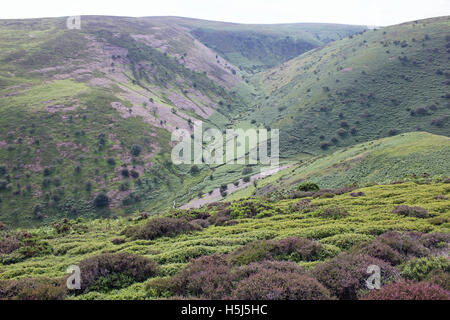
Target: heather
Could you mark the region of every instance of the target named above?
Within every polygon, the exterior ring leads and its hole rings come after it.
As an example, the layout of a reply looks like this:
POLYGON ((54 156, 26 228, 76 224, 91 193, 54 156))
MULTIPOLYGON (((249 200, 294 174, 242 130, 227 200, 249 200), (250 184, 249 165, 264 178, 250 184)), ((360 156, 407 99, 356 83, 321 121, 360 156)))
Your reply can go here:
POLYGON ((409 182, 387 185, 375 185, 346 192, 330 198, 309 196, 299 199, 264 200, 258 205, 258 197, 228 202, 219 202, 196 209, 171 209, 154 216, 152 212, 139 212, 126 217, 108 218, 91 220, 69 219, 31 230, 12 230, 7 224, 0 233, 0 279, 3 289, 1 297, 5 299, 47 297, 58 299, 253 299, 358 299, 370 293, 365 285, 367 266, 374 264, 381 267, 382 287, 403 280, 429 283, 448 290, 448 266, 442 257, 448 252, 449 241, 448 222, 435 224, 435 218, 449 219, 449 200, 434 200, 435 195, 449 194, 448 184, 439 182, 426 184, 409 182), (69 265, 79 265, 82 270, 84 283, 81 291, 59 289, 53 282, 61 283, 68 276, 65 271, 69 265), (392 210, 401 202, 411 207, 419 205, 428 211, 429 217, 423 218, 392 214, 392 210), (330 212, 347 212, 342 216, 320 216, 328 207, 330 212), (365 196, 353 197, 353 192, 363 192, 365 196))
POLYGON ((437 285, 424 282, 415 283, 410 281, 401 281, 401 282, 389 284, 379 290, 374 290, 367 294, 363 299, 366 300, 450 300, 450 292, 437 285))

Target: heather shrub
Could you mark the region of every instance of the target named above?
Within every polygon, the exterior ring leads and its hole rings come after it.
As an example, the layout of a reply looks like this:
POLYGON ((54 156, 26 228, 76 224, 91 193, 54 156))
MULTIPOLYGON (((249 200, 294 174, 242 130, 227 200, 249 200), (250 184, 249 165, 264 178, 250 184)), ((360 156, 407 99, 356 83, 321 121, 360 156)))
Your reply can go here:
POLYGON ((391 247, 387 244, 377 240, 366 244, 360 249, 356 251, 382 260, 387 262, 394 266, 399 264, 403 262, 406 258, 399 252, 391 247))
POLYGON ((337 251, 331 246, 324 245, 319 242, 311 240, 304 238, 291 237, 276 241, 271 241, 275 244, 272 250, 271 249, 271 254, 274 259, 280 260, 303 261, 314 261, 327 258, 333 256, 337 254, 339 250, 337 251))
POLYGON ((392 213, 405 216, 411 217, 422 218, 426 218, 429 216, 427 211, 424 208, 416 206, 412 207, 405 205, 398 205, 400 206, 396 206, 393 210, 392 213))
POLYGON ((111 240, 111 242, 112 244, 117 245, 125 243, 127 241, 123 238, 115 238, 111 240))
POLYGON ((209 226, 209 222, 207 220, 203 219, 196 219, 191 221, 191 224, 199 226, 201 228, 207 228, 209 226))
POLYGON ((442 249, 446 248, 449 244, 450 240, 450 234, 448 233, 430 233, 422 235, 419 239, 420 243, 427 248, 431 250, 438 249, 442 249))
POLYGON ((429 255, 430 251, 420 243, 419 238, 420 237, 411 233, 401 233, 394 231, 389 231, 381 235, 371 242, 363 245, 356 248, 355 251, 360 253, 367 254, 373 257, 386 261, 393 265, 401 264, 409 258, 414 257, 424 257, 429 255))
POLYGON ((314 278, 307 275, 293 272, 281 272, 271 269, 264 269, 256 273, 251 275, 238 283, 232 293, 233 299, 252 300, 327 300, 331 299, 330 292, 314 278))
POLYGON ((324 263, 316 265, 311 274, 321 283, 330 290, 331 293, 342 300, 357 299, 360 290, 366 288, 366 281, 370 275, 367 272, 367 268, 371 265, 376 265, 380 267, 382 277, 381 282, 385 283, 393 278, 397 270, 387 263, 379 259, 363 254, 355 254, 341 253, 336 257, 324 263))
POLYGON ((419 240, 420 235, 412 233, 401 233, 394 231, 389 231, 376 238, 380 241, 388 245, 392 248, 396 250, 405 257, 423 257, 429 255, 429 250, 422 245, 419 240))
POLYGON ((310 240, 305 238, 290 237, 278 241, 274 240, 263 240, 251 242, 237 249, 229 255, 229 260, 232 264, 243 265, 253 262, 273 259, 277 260, 304 261, 314 261, 334 256, 339 253, 339 249, 333 246, 323 245, 319 242, 310 240))
POLYGON ((337 207, 328 207, 330 208, 325 208, 319 211, 317 215, 320 217, 330 219, 337 219, 342 218, 347 216, 348 214, 347 210, 345 208, 337 207))
POLYGON ((130 154, 131 152, 132 156, 137 157, 139 156, 142 150, 142 147, 139 145, 138 144, 134 144, 134 146, 133 144, 130 150, 130 154))
POLYGON ((170 237, 175 236, 179 234, 186 233, 195 230, 199 230, 196 226, 183 219, 176 219, 163 217, 161 218, 154 218, 149 220, 145 225, 141 226, 137 226, 131 227, 125 230, 123 234, 133 239, 152 240, 159 237, 166 236, 170 237))
POLYGON ((330 189, 323 189, 314 193, 312 196, 314 199, 317 198, 333 198, 335 195, 334 190, 330 189))
POLYGON ((420 282, 418 283, 410 281, 402 281, 388 284, 384 286, 379 290, 372 290, 362 298, 365 300, 450 300, 450 292, 437 285, 425 282, 420 282))
POLYGON ((105 292, 114 289, 124 288, 135 282, 141 282, 156 275, 158 270, 158 265, 153 261, 136 254, 126 253, 118 253, 114 254, 103 254, 89 258, 80 262, 79 266, 81 270, 81 288, 83 292, 94 291, 105 292))
POLYGON ((428 280, 430 275, 435 275, 439 273, 450 273, 450 263, 446 257, 441 256, 439 257, 433 257, 415 258, 408 261, 403 265, 399 268, 401 272, 402 277, 406 279, 413 280, 417 281, 428 280))
POLYGON ((0 300, 4 299, 11 300, 63 300, 66 294, 66 288, 65 281, 61 279, 39 278, 22 278, 24 279, 12 280, 8 280, 0 281, 0 300))
POLYGON ((47 241, 43 241, 36 236, 30 233, 26 232, 19 232, 17 233, 4 234, 0 239, 0 263, 6 264, 15 263, 31 257, 40 256, 51 253, 52 249, 47 241))
POLYGON ((305 199, 298 201, 295 205, 295 209, 296 211, 300 211, 305 213, 312 212, 318 209, 319 208, 315 205, 311 205, 311 204, 309 199, 305 199))
POLYGON ((0 254, 9 254, 16 250, 20 248, 21 245, 19 240, 16 235, 10 234, 3 234, 1 238, 0 239, 0 254))
POLYGON ((260 272, 263 270, 271 270, 282 273, 287 272, 295 273, 300 274, 307 274, 304 268, 300 266, 293 262, 285 261, 268 260, 264 260, 259 262, 253 262, 249 264, 241 266, 234 270, 233 269, 235 281, 240 281, 243 279, 247 278, 252 275, 260 272))
POLYGON ((222 226, 227 224, 231 219, 230 209, 226 208, 228 209, 223 209, 218 212, 207 219, 207 221, 210 225, 211 224, 218 226, 222 226))
POLYGON ((296 199, 308 197, 312 196, 314 194, 313 192, 309 192, 293 190, 294 191, 290 191, 288 195, 288 198, 292 199, 296 199))
POLYGON ((221 299, 231 294, 233 277, 231 269, 223 255, 214 254, 216 255, 204 256, 194 260, 186 266, 186 268, 172 278, 172 290, 175 295, 199 297, 205 299, 221 299))

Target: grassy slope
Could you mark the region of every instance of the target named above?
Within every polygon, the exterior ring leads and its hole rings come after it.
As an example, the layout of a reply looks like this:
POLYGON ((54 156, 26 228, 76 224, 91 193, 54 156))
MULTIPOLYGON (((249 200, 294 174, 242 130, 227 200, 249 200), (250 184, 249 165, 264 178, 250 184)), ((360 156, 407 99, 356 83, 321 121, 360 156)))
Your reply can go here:
MULTIPOLYGON (((149 32, 150 23, 141 23, 124 18, 103 18, 90 17, 83 20, 82 31, 65 30, 65 19, 0 20, 0 71, 0 165, 7 169, 0 175, 0 183, 4 185, 0 193, 0 220, 9 225, 29 226, 66 216, 72 217, 82 216, 87 217, 106 216, 130 212, 142 207, 169 206, 177 195, 197 183, 200 177, 191 177, 187 168, 173 168, 168 161, 170 153, 170 129, 157 127, 140 117, 123 118, 111 106, 111 102, 118 101, 129 108, 143 107, 123 95, 126 89, 137 97, 152 97, 159 107, 176 110, 171 119, 181 118, 185 124, 188 118, 202 118, 192 112, 180 109, 167 99, 171 93, 185 94, 195 82, 195 90, 213 103, 223 101, 225 105, 238 105, 236 98, 202 74, 185 68, 171 57, 127 36, 131 32, 140 33, 149 32), (123 71, 126 80, 95 63, 98 58, 86 36, 108 44, 129 49, 123 71), (117 203, 114 207, 121 206, 121 200, 126 199, 130 205, 112 210, 95 210, 90 203, 95 194, 102 190, 111 192, 117 203), (121 166, 140 171, 140 180, 122 178, 120 174, 121 166), (139 144, 142 148, 141 156, 136 158, 129 156, 132 144, 139 144), (133 66, 146 63, 155 67, 151 72, 133 70, 133 66), (118 187, 127 182, 131 191, 118 192, 118 187), (113 81, 109 86, 94 86, 92 82, 113 81), (113 37, 110 32, 123 32, 123 37, 113 37), (49 112, 48 108, 55 106, 61 109, 56 112, 49 112), (107 163, 108 157, 116 160, 114 166, 107 163), (104 145, 99 145, 100 135, 104 135, 104 145), (46 167, 50 170, 47 176, 43 172, 46 167)), ((201 108, 205 104, 192 98, 192 102, 201 108)), ((108 55, 102 59, 112 59, 108 55)))
MULTIPOLYGON (((179 203, 189 200, 200 192, 206 192, 224 183, 240 177, 241 167, 234 168, 232 174, 229 169, 219 168, 214 172, 214 180, 208 178, 214 171, 205 166, 197 176, 189 174, 189 167, 172 167, 168 161, 170 132, 178 126, 187 127, 188 118, 205 120, 208 126, 224 128, 232 123, 234 115, 246 109, 246 101, 252 101, 252 88, 243 82, 231 93, 218 85, 231 81, 230 86, 235 84, 226 61, 219 69, 214 54, 209 62, 208 54, 185 29, 186 19, 138 18, 83 16, 81 30, 66 30, 64 18, 0 21, 0 121, 0 166, 6 166, 6 172, 1 174, 0 181, 4 186, 0 192, 0 220, 9 225, 29 226, 66 216, 73 218, 79 216, 88 217, 116 215, 140 209, 151 209, 171 206, 174 199, 179 203), (174 93, 201 109, 211 105, 218 106, 208 120, 170 100, 174 93), (91 200, 101 190, 107 191, 114 200, 113 211, 92 209, 91 200), (109 105, 118 101, 126 107, 147 114, 147 120, 138 116, 125 119, 109 105), (140 171, 140 179, 123 179, 120 174, 121 166, 140 171), (167 116, 152 113, 148 106, 150 98, 162 109, 175 111, 167 116), (185 68, 183 55, 187 54, 200 69, 207 62, 206 70, 185 68), (132 144, 139 144, 144 148, 140 157, 132 158, 129 152, 132 144), (115 158, 116 165, 107 165, 107 158, 115 158), (104 146, 99 145, 99 135, 106 137, 104 146), (50 169, 47 177, 42 173, 45 168, 50 169), (118 191, 119 187, 126 189, 128 184, 130 190, 118 191), (48 107, 58 111, 49 114, 48 107), (190 57, 193 53, 206 56, 190 57), (126 206, 120 205, 123 200, 128 201, 126 206), (219 84, 211 80, 223 79, 219 84), (159 121, 168 121, 167 127, 159 121), (194 91, 202 96, 192 96, 194 91)), ((297 31, 297 38, 310 38, 311 34, 303 32, 304 27, 266 26, 280 38, 297 31)), ((334 36, 344 29, 346 34, 354 29, 346 26, 320 26, 334 36)), ((211 26, 211 22, 196 21, 190 27, 211 26)), ((247 32, 252 32, 261 26, 240 26, 247 32)), ((229 24, 213 23, 215 29, 228 28, 229 24)), ((241 29, 232 24, 233 33, 241 29)))
POLYGON ((308 158, 294 163, 287 169, 283 170, 272 176, 258 181, 257 190, 253 185, 230 196, 226 199, 237 199, 250 195, 255 192, 262 193, 279 188, 289 188, 303 180, 317 183, 322 188, 336 188, 356 184, 362 186, 377 183, 390 183, 406 179, 414 179, 422 177, 425 173, 430 178, 447 176, 450 171, 449 159, 450 155, 450 141, 448 137, 439 136, 423 132, 412 132, 359 144, 354 146, 340 149, 329 155, 325 155, 313 158, 308 158))
MULTIPOLYGON (((77 223, 68 233, 59 234, 50 226, 29 231, 41 241, 48 241, 52 252, 0 267, 0 279, 9 279, 25 277, 64 277, 67 266, 78 263, 85 258, 104 252, 133 252, 157 260, 161 265, 161 276, 173 274, 179 270, 192 258, 217 252, 227 253, 249 242, 259 239, 279 239, 291 236, 305 237, 319 240, 324 243, 332 244, 335 235, 342 235, 351 238, 372 237, 388 230, 412 230, 424 232, 448 232, 449 222, 438 225, 433 224, 433 217, 439 217, 443 220, 450 219, 450 203, 448 197, 450 189, 448 184, 419 184, 409 182, 403 184, 371 186, 357 190, 364 192, 365 196, 356 198, 351 197, 348 193, 331 198, 322 198, 312 199, 311 203, 320 207, 343 207, 349 212, 348 216, 338 220, 317 217, 315 212, 305 213, 294 211, 293 207, 298 199, 267 203, 267 210, 260 212, 260 218, 238 220, 239 224, 227 226, 211 226, 200 231, 174 237, 164 237, 149 241, 131 241, 118 245, 113 245, 109 240, 119 237, 122 230, 128 226, 145 223, 121 218, 115 220, 103 219, 77 223), (427 219, 422 219, 398 216, 391 213, 392 209, 398 204, 423 206, 432 216, 427 219), (438 195, 444 195, 448 198, 437 201, 433 198, 438 195), (274 214, 267 218, 266 213, 274 214)), ((152 294, 144 289, 146 283, 136 283, 127 288, 103 293, 92 292, 76 298, 82 299, 135 299, 152 298, 152 294)), ((299 262, 306 267, 313 266, 316 262, 299 262)), ((334 251, 338 252, 343 249, 334 246, 334 251)))
POLYGON ((359 26, 332 24, 306 23, 278 24, 240 24, 171 17, 151 18, 149 19, 168 21, 190 28, 193 35, 243 71, 252 73, 256 71, 277 65, 307 51, 331 41, 337 40, 367 29, 363 26, 359 26))
POLYGON ((280 127, 282 155, 286 156, 303 152, 315 154, 322 151, 321 144, 324 149, 336 148, 388 136, 397 132, 424 131, 447 136, 450 128, 448 119, 439 123, 432 121, 449 115, 448 89, 449 81, 448 55, 450 23, 449 17, 438 18, 403 24, 372 31, 331 43, 322 48, 310 51, 276 68, 257 75, 254 84, 263 88, 266 97, 261 96, 256 109, 249 117, 259 123, 274 127, 280 127))

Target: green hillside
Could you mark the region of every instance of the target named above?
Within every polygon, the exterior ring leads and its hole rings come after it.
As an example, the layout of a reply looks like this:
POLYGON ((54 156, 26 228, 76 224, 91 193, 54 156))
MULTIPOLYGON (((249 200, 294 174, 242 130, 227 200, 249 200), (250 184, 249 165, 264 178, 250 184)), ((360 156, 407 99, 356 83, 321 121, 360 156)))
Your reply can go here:
POLYGON ((323 189, 332 189, 355 185, 362 186, 381 183, 385 184, 408 180, 417 181, 442 178, 448 176, 450 169, 450 138, 422 132, 412 132, 368 142, 345 148, 340 149, 330 154, 302 160, 292 163, 289 168, 285 169, 270 177, 258 181, 257 186, 252 185, 231 195, 227 199, 237 199, 253 194, 263 194, 278 190, 295 188, 302 181, 313 182, 323 189))
POLYGON ((414 131, 423 131, 449 136, 449 97, 448 90, 450 70, 448 64, 450 40, 450 17, 442 17, 398 25, 369 31, 338 41, 330 43, 322 48, 310 51, 276 68, 255 75, 254 84, 261 87, 263 92, 253 111, 247 118, 270 127, 279 127, 281 132, 282 155, 286 156, 301 153, 317 153, 405 132, 414 131))
MULTIPOLYGON (((224 184, 235 183, 244 177, 244 166, 201 166, 192 171, 190 166, 173 166, 170 161, 170 133, 178 127, 192 131, 193 120, 202 120, 206 127, 224 128, 259 126, 279 127, 281 134, 281 158, 293 161, 330 153, 335 149, 407 131, 425 131, 448 136, 447 54, 448 39, 442 31, 449 27, 448 18, 439 18, 364 32, 364 28, 356 26, 313 24, 245 25, 171 17, 149 17, 141 18, 82 16, 82 30, 67 30, 65 18, 14 20, 0 20, 0 206, 0 221, 13 226, 31 226, 48 223, 64 217, 75 218, 114 217, 142 210, 157 210, 183 204, 212 192, 224 184), (255 71, 284 61, 311 48, 315 48, 272 70, 250 75, 255 71)), ((345 184, 347 180, 362 182, 384 180, 382 169, 365 164, 359 172, 331 178, 323 184, 331 186, 345 184)), ((435 173, 433 168, 439 168, 443 174, 448 167, 436 163, 429 169, 411 162, 408 168, 399 171, 399 176, 417 171, 435 173)))
MULTIPOLYGON (((170 133, 177 128, 192 130, 191 123, 198 118, 214 125, 208 119, 220 106, 237 105, 240 99, 202 71, 186 67, 174 57, 141 41, 133 33, 151 32, 151 24, 132 23, 126 18, 85 17, 82 30, 67 30, 64 19, 0 20, 0 127, 0 220, 11 225, 28 226, 65 217, 87 217, 110 216, 134 211, 136 206, 170 206, 185 178, 190 179, 189 168, 175 168, 170 162, 170 133), (109 208, 105 207, 106 203, 93 203, 94 197, 103 192, 109 199, 109 208)), ((232 76, 231 70, 220 70, 232 76)), ((215 119, 226 119, 218 113, 215 119)))
POLYGON ((240 69, 251 73, 278 65, 303 53, 326 43, 344 38, 367 29, 365 26, 359 26, 332 24, 310 23, 275 24, 266 25, 246 24, 240 24, 170 17, 161 19, 167 22, 173 22, 189 28, 192 35, 211 48, 240 69))

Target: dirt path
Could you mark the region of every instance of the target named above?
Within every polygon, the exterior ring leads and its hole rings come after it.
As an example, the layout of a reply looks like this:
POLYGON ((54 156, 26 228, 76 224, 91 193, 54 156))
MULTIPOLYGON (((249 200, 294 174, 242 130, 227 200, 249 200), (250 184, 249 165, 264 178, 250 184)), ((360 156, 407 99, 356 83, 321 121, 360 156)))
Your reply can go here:
MULTIPOLYGON (((276 168, 260 173, 251 176, 249 182, 244 182, 243 179, 238 180, 240 185, 236 186, 232 183, 227 185, 227 194, 230 194, 238 190, 245 188, 249 186, 256 180, 267 177, 281 170, 283 170, 289 167, 289 165, 285 165, 278 168, 276 168)), ((195 199, 187 203, 180 207, 182 209, 198 208, 204 205, 221 200, 222 198, 220 191, 220 188, 215 188, 212 193, 198 199, 195 199)))

